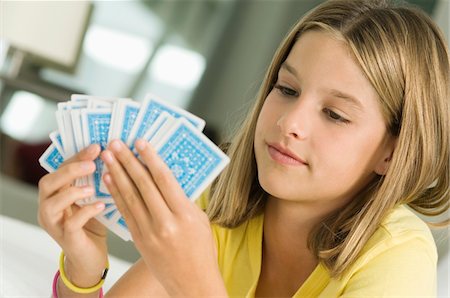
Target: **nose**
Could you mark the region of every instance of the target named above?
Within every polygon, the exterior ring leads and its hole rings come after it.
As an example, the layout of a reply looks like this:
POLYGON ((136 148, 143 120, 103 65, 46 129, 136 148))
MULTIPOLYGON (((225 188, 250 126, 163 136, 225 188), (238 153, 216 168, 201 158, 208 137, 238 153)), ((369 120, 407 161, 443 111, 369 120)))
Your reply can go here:
POLYGON ((281 115, 277 122, 282 134, 287 137, 303 140, 309 136, 312 119, 312 107, 308 106, 308 103, 303 100, 302 101, 300 97, 293 105, 287 106, 285 111, 281 115))

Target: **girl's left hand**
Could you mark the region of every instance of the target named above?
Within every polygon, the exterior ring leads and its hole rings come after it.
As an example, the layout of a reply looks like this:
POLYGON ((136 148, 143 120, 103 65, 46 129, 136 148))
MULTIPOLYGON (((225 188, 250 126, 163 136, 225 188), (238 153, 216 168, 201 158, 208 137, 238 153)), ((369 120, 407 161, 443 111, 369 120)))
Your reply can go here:
POLYGON ((204 212, 188 199, 170 170, 149 143, 142 140, 136 142, 135 147, 146 167, 138 160, 125 144, 118 140, 114 140, 107 149, 103 151, 101 157, 107 166, 109 172, 104 175, 104 180, 120 212, 125 219, 134 242, 149 269, 156 277, 170 295, 187 295, 191 296, 220 295, 226 296, 226 291, 218 267, 216 250, 208 217, 204 212))

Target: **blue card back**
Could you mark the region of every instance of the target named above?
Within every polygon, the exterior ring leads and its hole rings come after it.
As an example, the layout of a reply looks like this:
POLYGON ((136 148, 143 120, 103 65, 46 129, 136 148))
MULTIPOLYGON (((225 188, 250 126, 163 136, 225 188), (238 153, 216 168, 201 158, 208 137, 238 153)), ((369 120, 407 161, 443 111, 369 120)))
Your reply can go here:
POLYGON ((226 158, 218 153, 210 144, 208 144, 195 133, 185 125, 180 125, 167 141, 158 149, 158 153, 171 170, 188 198, 193 199, 192 197, 203 184, 207 180, 213 175, 226 158))
POLYGON ((134 150, 134 142, 138 139, 143 137, 145 133, 149 130, 161 113, 165 111, 175 118, 183 118, 187 120, 193 124, 196 128, 203 129, 204 123, 199 120, 193 118, 189 118, 177 111, 169 107, 154 100, 149 100, 146 104, 141 107, 144 109, 144 114, 139 124, 139 126, 133 140, 131 140, 131 150, 134 150))
MULTIPOLYGON (((102 151, 106 148, 108 140, 108 136, 111 118, 111 113, 89 113, 85 116, 87 117, 88 140, 88 144, 99 144, 102 151)), ((103 167, 104 165, 100 158, 95 159, 96 169, 93 174, 94 178, 94 185, 96 193, 95 196, 98 198, 108 198, 112 197, 109 194, 105 193, 100 190, 100 183, 102 175, 103 167)))
POLYGON ((121 134, 120 139, 124 142, 126 142, 128 138, 132 128, 136 120, 136 117, 139 111, 139 107, 128 106, 125 108, 124 115, 124 120, 122 124, 121 130, 121 134))
POLYGON ((61 154, 54 145, 52 145, 47 149, 51 151, 46 151, 43 156, 43 160, 40 160, 41 164, 47 171, 52 172, 57 170, 63 162, 64 160, 63 156, 61 154))
POLYGON ((129 231, 128 227, 123 216, 121 216, 117 222, 119 225, 120 226, 126 230, 127 231, 129 231))

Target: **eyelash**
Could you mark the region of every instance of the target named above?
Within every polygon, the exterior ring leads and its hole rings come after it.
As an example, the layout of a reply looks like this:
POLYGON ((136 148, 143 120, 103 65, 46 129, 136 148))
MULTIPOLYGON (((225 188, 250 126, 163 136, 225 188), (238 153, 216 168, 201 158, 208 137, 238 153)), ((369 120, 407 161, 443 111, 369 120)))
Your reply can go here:
POLYGON ((297 97, 299 95, 298 92, 290 88, 283 86, 279 84, 275 84, 274 88, 279 90, 278 91, 284 96, 291 97, 297 97))
MULTIPOLYGON (((351 122, 350 121, 342 117, 342 116, 335 112, 327 108, 324 108, 323 111, 326 115, 329 120, 337 124, 348 124, 351 122)), ((298 92, 288 87, 280 85, 281 84, 275 84, 274 86, 282 96, 289 97, 296 97, 300 94, 298 92)))
POLYGON ((327 116, 329 120, 338 124, 349 124, 350 122, 350 121, 344 118, 338 114, 327 108, 323 109, 323 111, 327 116))

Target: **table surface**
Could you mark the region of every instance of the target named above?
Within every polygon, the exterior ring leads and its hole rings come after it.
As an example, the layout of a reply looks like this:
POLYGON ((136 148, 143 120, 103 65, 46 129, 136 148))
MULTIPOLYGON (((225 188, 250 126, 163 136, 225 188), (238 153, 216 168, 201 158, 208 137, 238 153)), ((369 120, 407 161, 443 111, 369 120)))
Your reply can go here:
MULTIPOLYGON (((59 255, 61 251, 58 245, 54 241, 45 231, 38 227, 28 223, 2 215, 0 215, 0 297, 50 297, 53 278, 58 268, 59 255)), ((109 289, 132 264, 110 255, 110 269, 104 285, 105 290, 109 289)))

